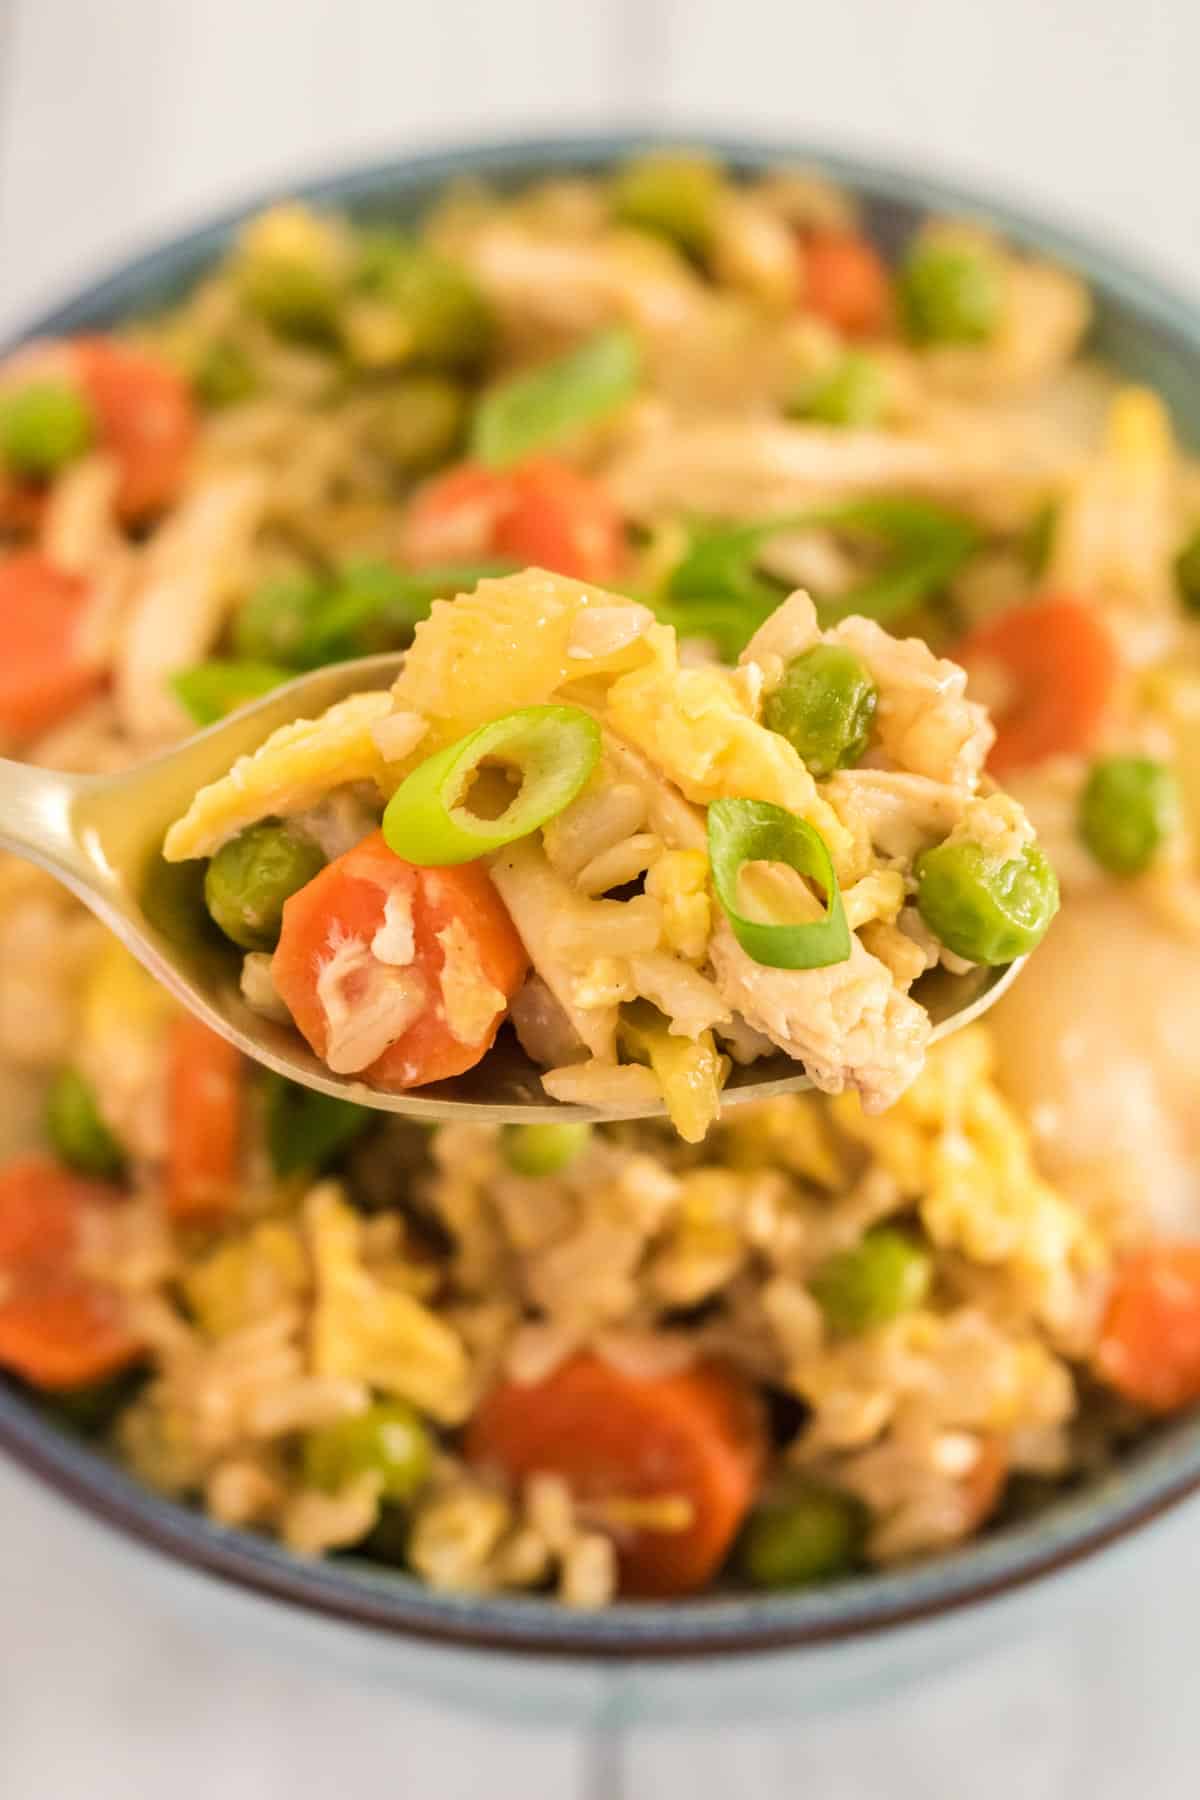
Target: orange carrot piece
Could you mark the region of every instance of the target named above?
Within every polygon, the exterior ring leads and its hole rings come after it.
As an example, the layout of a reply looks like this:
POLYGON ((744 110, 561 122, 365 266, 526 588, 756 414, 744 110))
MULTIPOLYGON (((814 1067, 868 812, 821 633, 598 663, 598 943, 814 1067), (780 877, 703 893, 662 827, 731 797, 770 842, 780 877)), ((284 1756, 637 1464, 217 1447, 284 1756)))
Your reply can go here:
POLYGON ((1200 1244, 1163 1243, 1131 1255, 1117 1271, 1100 1334, 1095 1360, 1100 1377, 1130 1400, 1155 1412, 1171 1412, 1200 1401, 1200 1244))
POLYGON ((327 1052, 328 1024, 317 990, 318 976, 334 942, 356 939, 369 946, 382 921, 389 894, 403 892, 412 910, 415 952, 409 968, 430 996, 425 1012, 362 1073, 367 1081, 399 1091, 461 1073, 475 1065, 491 1046, 507 1009, 500 1006, 477 1041, 465 1044, 451 1032, 439 986, 446 951, 439 935, 456 923, 465 931, 484 977, 508 1002, 522 981, 529 960, 504 907, 482 864, 471 863, 449 868, 421 868, 394 855, 378 831, 332 863, 288 900, 272 969, 274 984, 302 1034, 319 1057, 327 1052))
POLYGON ((620 515, 598 482, 552 457, 538 457, 502 471, 465 463, 426 483, 413 500, 406 523, 405 550, 408 561, 418 565, 497 556, 524 566, 537 566, 573 578, 602 584, 617 577, 624 555, 624 529, 620 515))
POLYGON ((83 578, 64 570, 37 551, 22 551, 0 562, 0 731, 22 743, 53 727, 101 689, 105 674, 84 643, 83 628, 91 596, 89 585, 83 578))
POLYGON ((989 757, 989 768, 998 775, 1039 762, 1053 755, 1088 750, 1095 740, 1112 699, 1121 668, 1113 636, 1096 612, 1078 599, 1064 595, 1048 595, 1006 613, 975 631, 949 654, 970 672, 973 666, 990 664, 1013 685, 1013 699, 993 711, 998 736, 989 757))
POLYGON ((415 493, 405 520, 404 552, 407 561, 416 566, 473 561, 494 554, 496 531, 501 516, 512 503, 511 482, 504 472, 465 462, 426 481, 415 493))
POLYGON ((568 465, 547 457, 529 461, 511 470, 512 502, 498 520, 493 542, 495 552, 524 566, 537 566, 565 576, 602 585, 616 579, 624 556, 624 529, 621 516, 601 485, 568 465))
POLYGON ((81 1215, 89 1205, 111 1205, 119 1190, 72 1172, 47 1155, 29 1153, 15 1157, 0 1168, 0 1271, 8 1274, 63 1269, 75 1248, 81 1215))
POLYGON ((167 1205, 172 1218, 184 1222, 220 1220, 235 1204, 243 1088, 243 1061, 237 1049, 189 1013, 173 1021, 168 1039, 168 1124, 167 1205))
POLYGON ((121 472, 116 505, 124 518, 136 522, 163 510, 177 497, 185 479, 197 430, 196 410, 189 387, 179 373, 155 354, 101 335, 74 339, 71 348, 76 375, 95 414, 99 441, 114 457, 121 472))
POLYGON ((580 1503, 618 1499, 680 1498, 690 1506, 690 1521, 678 1530, 635 1528, 617 1537, 621 1592, 640 1595, 679 1596, 705 1588, 721 1565, 759 1487, 766 1451, 765 1429, 759 1400, 750 1385, 732 1370, 711 1361, 668 1376, 633 1378, 592 1354, 580 1354, 534 1385, 505 1382, 488 1393, 466 1430, 467 1459, 479 1467, 496 1469, 515 1481, 543 1471, 563 1477, 580 1503))
POLYGON ((879 334, 887 325, 891 311, 890 279, 882 258, 866 238, 852 231, 829 229, 810 232, 802 239, 802 300, 807 309, 819 315, 849 337, 865 337, 879 334))
POLYGON ((0 1305, 0 1364, 43 1390, 67 1390, 100 1381, 139 1358, 141 1345, 124 1320, 119 1295, 92 1282, 78 1281, 21 1290, 0 1305))

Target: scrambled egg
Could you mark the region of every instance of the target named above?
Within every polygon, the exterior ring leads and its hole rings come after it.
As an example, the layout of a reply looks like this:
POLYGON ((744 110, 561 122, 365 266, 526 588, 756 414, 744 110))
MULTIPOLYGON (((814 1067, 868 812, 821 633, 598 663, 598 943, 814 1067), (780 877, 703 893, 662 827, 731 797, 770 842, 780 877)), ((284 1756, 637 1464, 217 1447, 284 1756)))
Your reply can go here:
POLYGON ((857 862, 855 839, 819 792, 816 783, 790 741, 757 722, 739 677, 719 668, 679 668, 674 632, 658 625, 647 633, 653 661, 614 680, 606 699, 605 718, 621 736, 641 750, 695 803, 702 804, 726 795, 769 801, 801 816, 822 834, 840 875, 845 875, 857 862))
POLYGON ((306 1219, 316 1287, 310 1342, 313 1370, 316 1374, 361 1380, 380 1392, 406 1399, 443 1425, 459 1424, 467 1416, 472 1399, 469 1360, 460 1337, 446 1322, 410 1294, 385 1285, 363 1265, 360 1248, 360 1222, 336 1183, 326 1182, 314 1189, 306 1203, 306 1219))
POLYGON ((551 701, 563 687, 581 680, 611 676, 644 660, 652 616, 645 607, 619 604, 605 591, 539 569, 480 583, 476 590, 452 601, 438 600, 419 628, 393 691, 398 704, 432 718, 434 736, 425 748, 431 750, 496 717, 498 712, 551 701), (597 620, 584 617, 589 610, 602 616, 597 620))
POLYGON ((384 784, 386 764, 371 728, 394 712, 394 703, 388 692, 372 692, 355 694, 331 707, 318 720, 296 720, 276 730, 252 755, 241 757, 225 777, 200 790, 186 813, 167 833, 163 853, 169 862, 210 856, 245 828, 269 816, 290 816, 314 807, 335 785, 369 779, 384 784))

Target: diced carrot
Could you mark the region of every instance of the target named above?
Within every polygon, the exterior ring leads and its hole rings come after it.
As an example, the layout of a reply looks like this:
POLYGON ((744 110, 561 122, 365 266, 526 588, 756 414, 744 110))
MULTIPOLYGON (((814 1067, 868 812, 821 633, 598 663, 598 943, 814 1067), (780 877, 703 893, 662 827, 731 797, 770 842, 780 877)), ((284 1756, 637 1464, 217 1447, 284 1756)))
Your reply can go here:
POLYGON ((989 757, 989 769, 999 774, 1037 763, 1053 755, 1088 750, 1095 740, 1113 696, 1120 673, 1120 659, 1112 634, 1097 613, 1076 597, 1049 594, 1006 613, 977 629, 949 653, 969 671, 990 667, 1012 689, 1012 697, 992 709, 998 736, 989 757))
POLYGON ((968 1533, 977 1530, 993 1513, 1002 1497, 1008 1474, 1008 1455, 1003 1441, 1000 1437, 989 1435, 981 1438, 979 1453, 976 1461, 961 1483, 966 1509, 966 1526, 968 1533))
POLYGON ((23 743, 61 721, 100 689, 105 675, 84 642, 84 625, 91 597, 88 582, 35 551, 22 551, 0 562, 0 731, 23 743))
POLYGON ((74 339, 71 347, 76 375, 96 416, 98 441, 115 457, 121 474, 116 504, 124 518, 137 522, 164 509, 175 499, 184 482, 197 430, 195 406, 188 385, 176 370, 152 353, 101 335, 74 339))
POLYGON ((168 1109, 167 1206, 172 1217, 181 1222, 214 1221, 228 1214, 235 1203, 243 1091, 243 1061, 237 1049, 191 1014, 185 1014, 171 1023, 167 1051, 168 1109))
POLYGON ((1171 1412, 1200 1401, 1200 1244, 1161 1243, 1130 1256, 1117 1271, 1099 1338, 1095 1361, 1100 1376, 1128 1399, 1155 1412, 1171 1412))
POLYGON ((808 232, 801 242, 802 271, 801 294, 804 307, 822 317, 850 338, 876 335, 886 327, 891 313, 891 294, 888 270, 879 254, 866 238, 855 232, 833 229, 808 232))
POLYGON ((49 487, 44 483, 21 479, 0 473, 0 531, 11 533, 30 534, 38 529, 45 511, 49 496, 49 487))
POLYGON ((616 579, 624 555, 624 530, 621 517, 603 487, 595 480, 562 463, 542 457, 517 466, 511 473, 513 501, 500 517, 493 542, 496 553, 523 565, 537 566, 565 576, 602 585, 616 579))
POLYGON ((491 555, 508 558, 523 566, 535 565, 569 577, 602 584, 616 577, 625 551, 622 519, 599 482, 552 458, 542 456, 502 471, 466 463, 428 482, 415 496, 406 521, 405 554, 416 565, 477 559, 491 555))
POLYGON ((507 474, 472 463, 464 463, 428 480, 418 489, 410 505, 405 523, 404 550, 406 560, 416 566, 479 560, 493 553, 499 519, 512 503, 511 484, 507 474))
POLYGON ((75 1387, 96 1380, 133 1360, 140 1353, 138 1344, 123 1318, 119 1295, 78 1275, 76 1261, 83 1221, 90 1207, 110 1207, 119 1196, 116 1188, 78 1176, 45 1156, 30 1153, 13 1159, 0 1170, 0 1364, 39 1386, 52 1389, 75 1387))
POLYGON ((765 1427, 758 1399, 750 1385, 732 1370, 711 1361, 672 1375, 634 1378, 591 1354, 579 1354, 535 1385, 504 1382, 486 1396, 466 1429, 465 1449, 470 1462, 518 1480, 540 1472, 561 1475, 579 1503, 674 1498, 685 1502, 690 1514, 678 1530, 631 1528, 617 1538, 621 1591, 632 1595, 683 1595, 706 1587, 721 1564, 753 1500, 760 1481, 766 1453, 765 1427))
POLYGON ((94 1282, 76 1282, 21 1290, 0 1305, 0 1364, 37 1386, 49 1390, 66 1390, 99 1381, 139 1358, 141 1345, 124 1320, 120 1296, 94 1282))
MULTIPOLYGON (((366 1080, 398 1091, 456 1075, 474 1066, 489 1049, 527 967, 526 952, 484 868, 476 862, 448 868, 420 868, 394 855, 378 831, 332 863, 285 903, 281 936, 272 964, 274 985, 315 1054, 324 1057, 329 1050, 329 1020, 318 986, 319 975, 338 944, 357 942, 369 952, 391 894, 401 898, 412 913, 413 959, 393 972, 402 983, 407 979, 427 996, 424 1010, 362 1073, 366 1080), (454 925, 460 926, 482 978, 503 998, 471 1042, 463 1042, 452 1030, 441 980, 447 956, 444 936, 454 925)), ((372 974, 369 962, 348 974, 341 990, 347 1005, 366 992, 372 974)))
POLYGON ((82 1212, 90 1204, 111 1204, 118 1190, 76 1174, 44 1154, 30 1153, 16 1157, 0 1168, 0 1272, 11 1274, 64 1268, 74 1248, 82 1212))

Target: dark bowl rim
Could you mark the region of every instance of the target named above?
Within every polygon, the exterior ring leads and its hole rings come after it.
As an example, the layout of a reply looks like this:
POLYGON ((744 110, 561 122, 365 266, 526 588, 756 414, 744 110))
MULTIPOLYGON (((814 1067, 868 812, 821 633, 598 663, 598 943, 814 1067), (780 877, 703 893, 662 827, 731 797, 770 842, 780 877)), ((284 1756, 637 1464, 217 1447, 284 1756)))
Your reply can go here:
MULTIPOLYGON (((462 1597, 438 1594, 411 1579, 352 1560, 307 1562, 252 1534, 224 1528, 138 1484, 102 1454, 63 1432, 13 1389, 0 1384, 0 1451, 72 1504, 141 1546, 207 1576, 304 1611, 393 1636, 453 1647, 579 1660, 668 1662, 814 1647, 896 1630, 995 1599, 1096 1554, 1200 1491, 1200 1417, 1180 1421, 1088 1487, 1058 1500, 1033 1522, 1012 1525, 937 1560, 793 1595, 709 1597, 671 1605, 623 1603, 598 1614, 570 1614, 553 1602, 525 1596, 462 1597)), ((694 130, 629 130, 479 141, 345 166, 333 174, 274 182, 192 228, 128 255, 5 337, 5 349, 38 335, 61 334, 132 311, 159 281, 197 273, 247 215, 286 196, 345 205, 435 186, 462 175, 598 167, 649 143, 704 144, 739 168, 789 160, 814 165, 853 189, 918 210, 984 215, 1012 236, 1073 264, 1141 323, 1157 325, 1187 353, 1200 358, 1200 308, 1152 274, 1075 231, 982 188, 946 182, 923 170, 815 144, 694 130)))

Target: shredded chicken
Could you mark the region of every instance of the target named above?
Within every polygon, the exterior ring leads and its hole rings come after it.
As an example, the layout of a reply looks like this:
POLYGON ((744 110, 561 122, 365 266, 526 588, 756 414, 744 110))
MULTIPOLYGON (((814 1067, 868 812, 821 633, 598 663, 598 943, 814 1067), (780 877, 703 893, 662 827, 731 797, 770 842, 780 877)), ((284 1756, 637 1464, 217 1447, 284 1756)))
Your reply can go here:
POLYGON ((859 768, 837 771, 825 785, 826 796, 841 818, 884 856, 908 862, 919 851, 946 837, 961 819, 968 797, 962 790, 926 776, 896 771, 859 768))
POLYGON ((966 673, 955 662, 937 658, 919 638, 895 639, 869 618, 851 617, 841 622, 827 635, 859 654, 880 689, 876 725, 882 751, 901 769, 967 789, 974 789, 996 735, 984 707, 966 698, 966 673))
POLYGON ((1031 496, 1066 470, 1061 466, 1041 466, 1024 443, 1015 447, 981 438, 969 445, 869 431, 799 425, 765 419, 697 421, 678 418, 650 428, 615 461, 606 478, 609 491, 624 513, 642 520, 664 511, 683 511, 739 519, 763 518, 862 493, 918 493, 969 504, 998 488, 1031 496))
POLYGON ((203 659, 214 645, 235 596, 246 557, 266 507, 268 487, 262 473, 245 469, 211 480, 183 502, 149 545, 139 578, 135 580, 125 632, 116 665, 116 697, 123 724, 133 737, 150 741, 177 736, 187 729, 187 717, 168 685, 171 675, 203 659))
POLYGON ((920 1073, 930 1033, 930 1021, 924 1009, 895 987, 891 973, 852 936, 850 957, 842 963, 809 970, 781 970, 757 964, 742 950, 725 919, 719 920, 710 948, 718 990, 726 1002, 793 1059, 802 1062, 811 1081, 824 1092, 839 1093, 851 1086, 859 1091, 865 1111, 878 1112, 891 1105, 920 1073))

